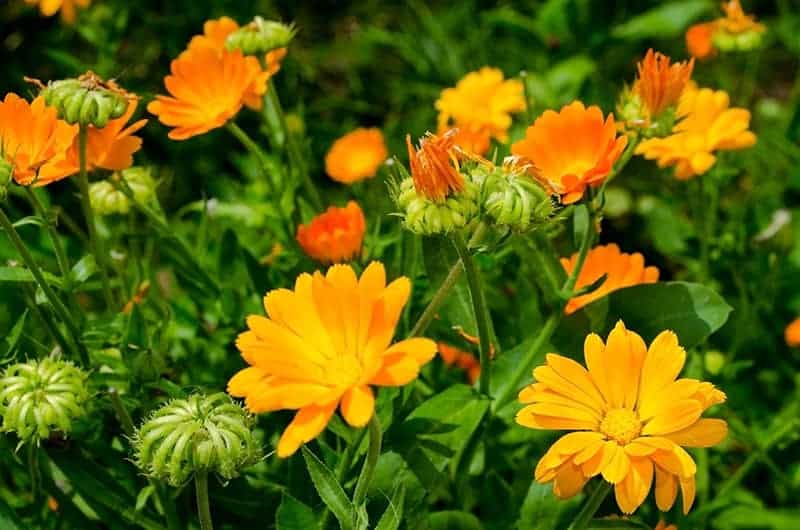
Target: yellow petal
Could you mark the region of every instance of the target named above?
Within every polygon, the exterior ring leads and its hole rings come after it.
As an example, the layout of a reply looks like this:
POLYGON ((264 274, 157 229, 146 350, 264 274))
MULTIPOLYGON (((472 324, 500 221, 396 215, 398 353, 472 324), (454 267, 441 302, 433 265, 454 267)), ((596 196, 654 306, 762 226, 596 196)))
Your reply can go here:
POLYGON ((343 416, 349 425, 356 427, 362 427, 370 421, 374 412, 375 404, 375 399, 372 391, 369 387, 364 385, 355 387, 349 390, 343 395, 340 407, 343 416))
POLYGON ((534 369, 533 374, 536 380, 546 385, 551 391, 562 395, 570 399, 582 404, 596 412, 599 416, 603 410, 602 405, 598 409, 598 402, 592 395, 571 381, 565 378, 561 375, 552 367, 548 365, 544 365, 534 369))
POLYGON ((679 445, 685 447, 711 447, 720 443, 726 438, 728 431, 727 423, 722 419, 702 418, 692 425, 682 430, 664 436, 679 445))
POLYGON ((623 407, 631 409, 635 406, 637 397, 642 364, 646 355, 646 346, 639 335, 626 329, 623 322, 619 321, 609 335, 606 345, 604 358, 605 370, 610 394, 609 403, 613 409, 623 407))
POLYGON ((583 475, 578 467, 569 462, 559 469, 554 480, 553 491, 556 496, 562 499, 570 498, 580 492, 588 479, 583 475))
POLYGON ((320 434, 327 424, 335 409, 337 403, 334 401, 329 404, 322 406, 313 405, 299 410, 292 421, 287 427, 280 438, 277 449, 277 455, 282 458, 288 457, 295 453, 301 445, 310 441, 320 434))
POLYGON ((595 385, 586 369, 575 361, 566 357, 555 354, 547 354, 546 359, 548 365, 565 380, 570 381, 582 391, 591 401, 591 403, 598 412, 604 410, 604 399, 595 385))
POLYGON ((670 473, 656 465, 655 468, 655 492, 656 504, 661 511, 669 511, 672 507, 677 496, 678 484, 678 480, 676 475, 670 473))
POLYGON ((675 380, 682 369, 685 361, 685 350, 679 345, 677 336, 671 331, 663 331, 652 342, 645 358, 642 370, 642 377, 640 385, 638 409, 641 417, 648 418, 647 412, 653 407, 653 401, 661 398, 661 392, 671 383, 675 380))
POLYGON ((611 393, 608 384, 608 377, 604 360, 605 352, 605 345, 601 337, 593 333, 587 336, 584 343, 584 355, 587 367, 592 379, 603 396, 605 401, 609 402, 611 393))
POLYGON ((574 430, 593 430, 596 426, 596 422, 592 420, 588 421, 580 418, 542 415, 536 414, 532 408, 537 404, 526 406, 518 412, 515 419, 518 424, 527 427, 537 429, 574 430))
POLYGON ((610 451, 611 455, 609 460, 602 472, 603 476, 609 483, 616 484, 624 480, 630 470, 630 459, 622 448, 614 442, 610 441, 606 443, 604 450, 610 451))
POLYGON ((693 504, 696 492, 696 487, 695 476, 685 478, 681 478, 680 483, 682 495, 683 511, 684 515, 687 515, 693 504))
POLYGON ((650 420, 644 427, 641 432, 642 435, 660 435, 672 433, 686 428, 697 422, 703 411, 702 407, 699 402, 692 400, 681 400, 673 403, 650 420))
POLYGON ((262 380, 259 387, 255 388, 248 393, 246 400, 246 406, 252 413, 261 413, 285 409, 300 409, 312 405, 327 402, 339 396, 336 390, 323 385, 293 382, 274 377, 262 380))
POLYGON ((229 381, 227 387, 227 392, 234 397, 243 397, 247 396, 250 390, 268 375, 262 369, 255 367, 247 367, 236 373, 229 381))
POLYGON ((653 478, 653 464, 648 458, 641 458, 639 459, 631 459, 631 468, 624 480, 615 486, 615 496, 621 511, 625 514, 632 514, 645 500, 650 490, 653 478))
POLYGON ((419 375, 419 365, 412 357, 402 354, 394 354, 383 358, 383 364, 377 373, 369 380, 369 384, 381 386, 402 386, 414 380, 419 375))

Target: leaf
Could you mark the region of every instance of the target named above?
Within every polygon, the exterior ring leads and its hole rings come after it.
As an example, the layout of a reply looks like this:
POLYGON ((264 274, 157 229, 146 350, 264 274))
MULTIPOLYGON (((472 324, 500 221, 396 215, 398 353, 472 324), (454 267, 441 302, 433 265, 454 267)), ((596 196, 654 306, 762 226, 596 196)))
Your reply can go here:
POLYGON ((136 499, 135 509, 137 512, 142 511, 147 504, 148 499, 152 496, 155 491, 154 486, 150 484, 141 489, 136 499))
POLYGON ((545 79, 549 87, 559 103, 567 102, 577 97, 587 79, 595 72, 597 67, 595 61, 584 55, 577 55, 554 65, 545 75, 545 79))
POLYGON ((390 500, 386 509, 374 530, 397 530, 402 520, 405 495, 405 488, 403 484, 396 488, 396 489, 394 494, 390 500))
POLYGON ((27 216, 20 219, 13 223, 14 228, 19 228, 27 225, 42 226, 46 223, 41 217, 37 216, 27 216))
MULTIPOLYGON (((431 289, 436 290, 442 283, 453 265, 459 261, 459 257, 452 243, 444 237, 435 236, 423 238, 422 242, 424 265, 429 278, 431 289)), ((449 324, 461 326, 468 334, 477 335, 477 330, 470 296, 464 273, 462 273, 440 308, 440 314, 446 317, 449 324)))
POLYGON ((353 528, 353 522, 355 518, 355 508, 330 469, 307 448, 303 446, 302 453, 307 469, 318 494, 322 500, 335 516, 343 530, 349 530, 353 528))
POLYGON ((71 269, 70 274, 71 279, 74 284, 79 285, 83 283, 87 280, 97 271, 97 267, 94 256, 90 254, 88 254, 78 261, 71 269))
POLYGON ((629 40, 641 40, 649 38, 674 38, 681 35, 690 23, 714 7, 714 3, 708 0, 683 0, 660 5, 619 25, 612 29, 611 35, 617 38, 629 40))
POLYGON ((0 527, 4 530, 22 530, 25 528, 22 521, 20 521, 15 513, 3 499, 0 499, 0 527))
POLYGON ((714 515, 712 525, 714 529, 738 529, 745 530, 760 529, 783 530, 795 530, 800 527, 800 510, 796 509, 772 510, 751 506, 738 505, 714 515))
POLYGON ((426 522, 425 530, 482 530, 483 528, 478 518, 470 513, 458 511, 443 511, 430 514, 426 522))
MULTIPOLYGON (((25 282, 32 283, 36 281, 32 273, 27 269, 19 267, 0 267, 0 282, 25 282)), ((50 284, 60 288, 62 284, 61 280, 57 277, 43 270, 43 275, 46 281, 50 284)))
POLYGON ((4 361, 10 360, 9 358, 14 351, 24 328, 25 323, 28 312, 27 308, 19 318, 12 328, 5 337, 5 342, 7 345, 4 352, 0 356, 4 361))
POLYGON ((590 228, 590 217, 588 207, 584 204, 580 204, 574 209, 573 226, 573 241, 576 248, 580 248, 580 247, 590 228))
POLYGON ((288 494, 283 494, 281 503, 276 513, 276 530, 311 530, 319 527, 313 510, 305 504, 288 494))
POLYGON ((532 481, 522 505, 515 530, 548 530, 564 526, 558 524, 562 513, 570 510, 572 506, 577 506, 583 501, 579 496, 566 501, 559 500, 552 492, 552 484, 542 484, 532 481))

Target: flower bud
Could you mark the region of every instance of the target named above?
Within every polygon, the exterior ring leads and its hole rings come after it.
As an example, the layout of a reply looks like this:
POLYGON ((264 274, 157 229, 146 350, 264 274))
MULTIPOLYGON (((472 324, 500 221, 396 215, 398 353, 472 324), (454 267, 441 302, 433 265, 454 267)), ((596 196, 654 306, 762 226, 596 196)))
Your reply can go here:
POLYGON ((12 180, 13 172, 13 166, 0 154, 0 202, 3 202, 7 198, 8 188, 12 180))
POLYGON ((723 29, 720 29, 713 34, 712 41, 716 48, 724 52, 741 52, 754 50, 760 48, 763 43, 764 30, 752 29, 737 33, 733 32, 729 32, 723 29))
MULTIPOLYGON (((127 196, 108 181, 98 181, 90 184, 89 195, 93 210, 100 215, 121 214, 128 214, 130 207, 130 202, 127 196)), ((123 177, 138 202, 147 203, 155 195, 155 182, 152 178, 148 168, 138 167, 132 167, 112 176, 111 179, 119 179, 119 174, 123 177)))
POLYGON ((86 383, 88 375, 70 362, 57 359, 46 358, 39 361, 34 360, 9 366, 0 379, 0 413, 3 417, 1 431, 6 432, 15 432, 20 439, 20 443, 33 442, 49 438, 52 432, 59 432, 65 435, 71 432, 73 421, 85 415, 85 405, 90 396, 86 383))
POLYGON ((42 87, 41 94, 47 104, 57 109, 59 117, 70 124, 78 124, 82 126, 92 125, 98 128, 102 128, 106 126, 109 120, 121 117, 127 111, 130 96, 112 81, 106 82, 92 72, 88 72, 77 78, 53 81, 42 87))
POLYGON ((478 201, 479 197, 479 187, 470 182, 465 182, 465 187, 459 193, 450 195, 441 201, 434 201, 417 192, 412 178, 408 177, 402 180, 394 194, 394 199, 399 209, 405 226, 414 233, 424 235, 443 234, 467 227, 478 217, 479 209, 478 201))
POLYGON ((186 482, 198 471, 214 472, 226 480, 236 477, 241 469, 255 463, 261 456, 260 447, 252 433, 253 419, 225 393, 218 393, 208 396, 195 394, 185 399, 172 400, 154 412, 137 430, 133 439, 136 465, 147 475, 157 479, 161 479, 176 487, 186 482))
POLYGON ((293 24, 284 24, 276 21, 266 20, 257 16, 253 21, 228 35, 225 43, 227 50, 241 50, 244 55, 257 55, 288 46, 297 31, 293 24))
POLYGON ((474 182, 482 182, 482 195, 485 199, 483 203, 486 214, 498 225, 504 225, 516 231, 524 231, 542 225, 550 219, 554 211, 554 204, 549 195, 528 173, 527 166, 517 165, 510 157, 502 167, 479 165, 472 169, 470 178, 474 182))
POLYGON ((674 106, 670 106, 660 111, 656 116, 652 116, 640 96, 629 88, 625 87, 622 92, 617 107, 617 114, 627 130, 637 130, 644 138, 663 137, 670 135, 675 122, 675 111, 674 106))

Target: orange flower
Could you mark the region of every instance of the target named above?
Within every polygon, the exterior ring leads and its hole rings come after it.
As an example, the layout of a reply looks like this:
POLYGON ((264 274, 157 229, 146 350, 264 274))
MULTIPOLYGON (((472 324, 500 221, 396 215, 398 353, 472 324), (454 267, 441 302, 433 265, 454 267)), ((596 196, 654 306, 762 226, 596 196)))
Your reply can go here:
POLYGON ((287 56, 288 51, 287 47, 283 47, 268 51, 265 57, 266 70, 269 75, 272 76, 278 73, 281 68, 283 59, 287 56))
MULTIPOLYGON (((614 243, 595 247, 589 251, 583 266, 578 276, 575 288, 580 289, 592 284, 605 274, 606 278, 599 288, 589 293, 569 299, 564 312, 569 315, 584 306, 607 295, 612 292, 622 288, 645 283, 653 283, 659 280, 659 270, 653 266, 645 266, 644 257, 639 253, 629 254, 621 252, 618 246, 614 243)), ((561 258, 561 263, 568 276, 573 271, 578 257, 577 253, 568 258, 561 258)))
POLYGON ((670 64, 670 58, 658 52, 654 52, 651 47, 645 56, 644 60, 638 64, 638 78, 633 87, 633 92, 639 95, 651 117, 656 116, 668 107, 677 103, 688 81, 690 80, 694 64, 694 59, 689 61, 670 64))
POLYGON ((455 145, 468 152, 479 154, 484 154, 489 150, 491 139, 491 135, 488 129, 478 127, 476 128, 462 126, 454 130, 454 141, 455 145))
POLYGON ((677 526, 671 524, 667 525, 663 520, 660 520, 654 530, 678 530, 677 526))
POLYGON ((60 11, 62 20, 68 24, 74 23, 76 18, 76 7, 87 8, 90 4, 91 0, 25 0, 28 5, 39 5, 40 12, 44 16, 51 16, 60 11))
POLYGON ((714 22, 708 22, 693 25, 686 31, 686 43, 688 52, 693 58, 700 59, 705 59, 711 56, 715 51, 712 39, 714 31, 716 26, 714 22))
POLYGON ((415 149, 408 134, 406 137, 411 173, 416 191, 433 201, 443 201, 449 193, 461 191, 465 186, 463 177, 460 172, 458 157, 459 153, 455 141, 457 131, 452 129, 440 135, 429 133, 419 140, 419 147, 415 149))
POLYGON ((455 366, 464 371, 467 375, 469 381, 472 385, 479 379, 480 373, 480 364, 478 360, 473 354, 461 350, 455 347, 442 342, 438 342, 437 346, 443 361, 448 366, 455 366))
POLYGON ((239 335, 236 344, 249 366, 232 377, 228 384, 228 392, 235 397, 244 397, 247 408, 254 413, 288 409, 299 410, 282 435, 277 448, 278 457, 288 457, 323 431, 338 406, 345 421, 351 426, 362 427, 369 422, 375 412, 375 398, 371 386, 403 386, 417 378, 421 366, 431 360, 436 352, 436 343, 426 338, 411 338, 392 344, 396 326, 410 293, 411 283, 408 278, 401 277, 386 285, 385 269, 381 263, 372 262, 358 278, 349 265, 333 265, 326 273, 300 274, 293 290, 279 289, 269 292, 263 300, 268 317, 252 315, 247 318, 248 330, 239 335))
POLYGON ((388 155, 382 132, 376 128, 359 128, 346 134, 335 141, 325 156, 325 166, 327 174, 334 180, 341 183, 350 184, 369 178, 374 177, 381 164, 387 159, 388 155))
POLYGON ((357 202, 349 201, 346 207, 342 208, 331 206, 323 213, 313 218, 311 222, 305 225, 300 225, 297 230, 296 239, 305 253, 314 259, 323 263, 332 263, 351 260, 361 252, 366 227, 363 213, 357 202))
POLYGON ((761 32, 765 31, 765 27, 761 24, 756 22, 754 16, 745 14, 739 0, 731 0, 722 4, 722 8, 726 16, 717 20, 717 23, 722 30, 735 34, 742 33, 749 31, 761 32))
POLYGON ((787 345, 791 347, 800 347, 800 318, 797 318, 788 325, 785 329, 784 335, 785 339, 787 345))
POLYGON ((43 98, 37 97, 30 103, 13 93, 8 93, 0 104, 0 155, 11 165, 14 179, 20 185, 42 186, 69 176, 72 172, 71 164, 66 160, 66 153, 78 131, 77 125, 71 126, 57 118, 57 109, 46 106, 43 98))
POLYGON ((610 172, 627 144, 627 136, 617 137, 613 114, 609 114, 604 123, 602 111, 596 105, 586 108, 582 102, 576 101, 565 106, 557 113, 551 110, 546 111, 527 129, 525 138, 512 145, 512 154, 529 158, 539 171, 544 184, 560 195, 562 203, 571 204, 581 199, 587 186, 599 186, 610 172))

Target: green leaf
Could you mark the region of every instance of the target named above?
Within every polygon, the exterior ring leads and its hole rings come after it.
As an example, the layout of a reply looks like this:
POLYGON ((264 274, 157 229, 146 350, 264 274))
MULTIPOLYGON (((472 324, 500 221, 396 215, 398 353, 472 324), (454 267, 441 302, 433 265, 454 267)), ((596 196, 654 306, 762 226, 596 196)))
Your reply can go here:
POLYGON ((150 484, 141 489, 136 499, 135 510, 138 512, 143 510, 147 504, 148 500, 153 494, 155 490, 153 485, 150 484))
POLYGON ((690 23, 714 7, 714 3, 709 0, 683 0, 660 5, 619 25, 612 29, 611 34, 617 38, 629 40, 641 40, 649 38, 674 38, 681 35, 690 23))
POLYGON ((355 508, 330 469, 312 452, 304 446, 302 452, 309 474, 319 496, 338 520, 341 528, 345 530, 352 530, 355 517, 355 508))
POLYGON ((311 530, 319 527, 313 510, 305 504, 288 494, 283 494, 281 503, 276 513, 276 530, 311 530))
MULTIPOLYGON (((35 280, 32 273, 27 269, 19 267, 0 267, 0 282, 24 282, 33 283, 35 280)), ((43 275, 46 281, 52 285, 60 288, 62 284, 61 280, 57 277, 43 270, 43 275)))
POLYGON ((78 261, 72 268, 70 272, 71 279, 74 284, 79 285, 86 281, 97 271, 97 267, 94 256, 90 254, 88 254, 78 261))
POLYGON ((552 492, 552 484, 542 484, 532 481, 522 505, 517 523, 516 530, 548 530, 566 525, 558 525, 561 514, 580 504, 582 501, 581 497, 575 497, 566 501, 559 500, 552 492))
POLYGON ((737 530, 767 529, 774 530, 795 530, 800 527, 800 510, 796 509, 772 510, 749 505, 748 506, 738 505, 714 515, 712 525, 713 529, 737 530))
POLYGON ((402 520, 405 495, 405 487, 401 484, 395 491, 384 513, 376 526, 375 530, 397 530, 402 520))
POLYGON ((459 511, 443 511, 430 514, 424 526, 425 530, 482 530, 483 528, 478 518, 470 513, 459 511))
POLYGON ((584 204, 580 204, 574 209, 573 224, 573 241, 576 248, 580 248, 580 247, 590 228, 590 217, 588 207, 584 204))
POLYGON ((0 499, 0 527, 4 530, 23 530, 24 526, 22 521, 20 521, 15 513, 3 499, 0 499))
POLYGON ((38 216, 26 216, 13 223, 13 227, 17 228, 28 225, 41 226, 45 224, 44 220, 38 216))
POLYGON ((9 360, 5 357, 9 357, 14 351, 24 328, 25 323, 28 312, 28 310, 26 309, 14 325, 5 338, 6 347, 4 352, 0 356, 4 361, 9 360))
POLYGON ((595 72, 597 67, 595 61, 584 55, 577 55, 554 65, 545 75, 546 82, 556 99, 555 103, 563 103, 571 100, 578 96, 584 84, 591 75, 595 72))

